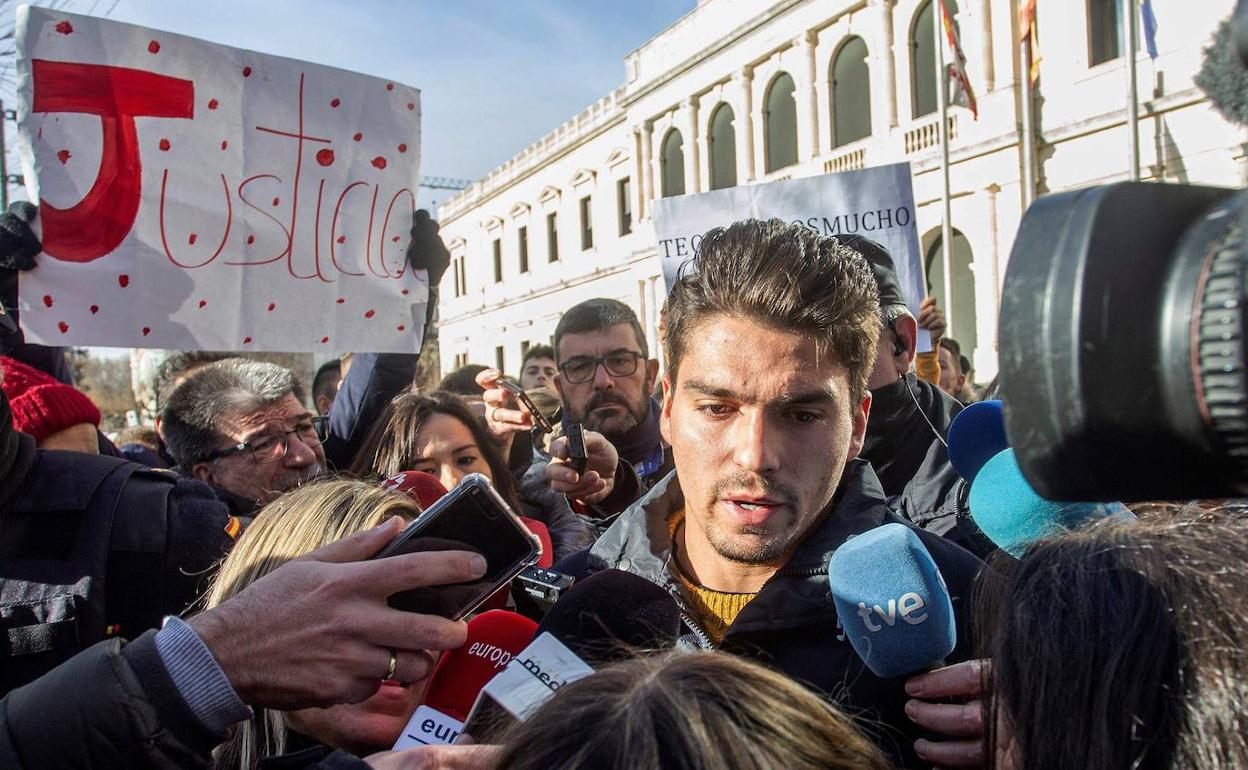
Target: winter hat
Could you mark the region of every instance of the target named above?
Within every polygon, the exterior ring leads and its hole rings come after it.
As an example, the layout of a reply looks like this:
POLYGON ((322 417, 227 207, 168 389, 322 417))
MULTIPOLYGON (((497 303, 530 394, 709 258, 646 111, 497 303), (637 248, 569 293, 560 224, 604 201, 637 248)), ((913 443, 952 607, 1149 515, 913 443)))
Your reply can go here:
POLYGON ((4 371, 2 387, 9 400, 15 429, 31 435, 40 443, 50 435, 78 424, 89 423, 98 426, 101 416, 98 408, 85 394, 24 363, 8 357, 0 356, 0 366, 4 371))

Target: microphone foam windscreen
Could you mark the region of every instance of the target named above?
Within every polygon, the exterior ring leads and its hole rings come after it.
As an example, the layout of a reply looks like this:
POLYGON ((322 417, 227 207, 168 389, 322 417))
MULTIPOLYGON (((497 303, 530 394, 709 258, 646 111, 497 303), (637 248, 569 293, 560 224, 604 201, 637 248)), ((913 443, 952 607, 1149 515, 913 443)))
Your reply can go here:
POLYGON ((829 585, 845 636, 871 671, 881 678, 905 676, 925 670, 945 659, 954 650, 956 639, 952 602, 938 567, 916 534, 901 523, 888 523, 851 538, 834 552, 828 566, 829 585))
POLYGON ((1002 402, 998 400, 987 400, 968 405, 954 419, 948 431, 948 455, 951 463, 962 478, 972 481, 985 463, 1009 446, 1006 434, 1002 402))
POLYGON ((423 704, 461 722, 465 720, 481 689, 536 637, 537 624, 518 614, 500 610, 492 610, 480 614, 468 621, 467 641, 464 646, 444 654, 433 671, 423 704))
POLYGON ((983 533, 1000 548, 1016 558, 1021 557, 1032 541, 1064 532, 1090 521, 1107 518, 1129 521, 1136 517, 1120 503, 1073 502, 1050 501, 1041 497, 1028 483, 1022 473, 1013 449, 1005 449, 985 463, 971 485, 968 500, 971 518, 983 533))
POLYGON ((400 492, 408 496, 419 504, 422 511, 427 509, 445 495, 448 491, 438 478, 426 472, 418 471, 403 471, 380 482, 379 486, 390 491, 400 492))
POLYGON ((679 607, 665 589, 643 578, 624 571, 611 569, 600 572, 576 583, 550 610, 541 622, 538 633, 549 632, 587 663, 594 665, 630 657, 629 647, 648 649, 670 646, 680 634, 681 618, 679 607))

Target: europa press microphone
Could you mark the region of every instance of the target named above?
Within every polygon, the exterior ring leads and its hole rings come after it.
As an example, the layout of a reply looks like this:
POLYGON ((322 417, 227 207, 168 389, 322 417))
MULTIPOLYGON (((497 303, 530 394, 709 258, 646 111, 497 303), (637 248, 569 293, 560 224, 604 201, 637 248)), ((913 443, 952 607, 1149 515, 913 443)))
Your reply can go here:
POLYGON ((905 676, 940 666, 956 645, 956 631, 951 598, 937 565, 914 531, 901 523, 888 523, 851 538, 833 553, 828 565, 828 579, 840 622, 847 639, 870 670, 881 678, 905 676))
POLYGON ((460 648, 444 654, 433 672, 421 706, 415 711, 392 749, 399 750, 422 745, 443 745, 452 743, 462 730, 464 721, 482 688, 534 639, 537 629, 536 623, 517 614, 500 610, 492 610, 476 616, 468 622, 467 642, 460 648))
POLYGON ((666 590, 641 577, 619 570, 605 570, 577 583, 551 609, 537 629, 537 638, 511 661, 504 670, 484 687, 464 729, 479 741, 487 740, 506 720, 524 720, 564 686, 592 674, 595 667, 630 657, 638 650, 672 646, 681 633, 681 611, 666 590))

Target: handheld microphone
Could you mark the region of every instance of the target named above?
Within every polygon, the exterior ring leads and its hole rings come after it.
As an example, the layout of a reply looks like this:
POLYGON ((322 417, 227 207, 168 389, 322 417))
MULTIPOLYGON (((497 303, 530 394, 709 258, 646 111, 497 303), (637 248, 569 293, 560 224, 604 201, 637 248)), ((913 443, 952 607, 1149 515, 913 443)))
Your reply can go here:
POLYGON ((485 686, 468 722, 474 738, 482 739, 485 734, 472 726, 499 719, 497 705, 511 718, 524 720, 551 697, 561 687, 593 673, 593 667, 628 658, 639 648, 657 648, 673 644, 680 634, 681 611, 665 589, 631 573, 613 569, 603 571, 575 584, 551 609, 537 629, 538 637, 511 661, 503 671, 485 686))
POLYGON ((418 503, 422 511, 426 510, 448 492, 446 488, 437 477, 422 471, 403 471, 386 479, 379 484, 382 488, 392 491, 403 493, 418 503))
POLYGON ((1051 501, 1041 497, 1025 480, 1013 449, 1007 449, 998 453, 984 464, 971 485, 968 502, 971 518, 983 533, 1004 551, 1016 558, 1023 556, 1030 542, 1067 531, 1093 520, 1112 518, 1126 522, 1135 520, 1134 515, 1120 503, 1074 502, 1051 501))
POLYGON ((876 676, 883 678, 906 676, 938 666, 954 650, 956 639, 952 602, 942 576, 932 557, 914 531, 899 523, 888 523, 853 537, 834 552, 828 564, 828 579, 838 616, 845 636, 859 656, 876 676))
POLYGON ((948 431, 948 457, 958 474, 968 482, 973 480, 985 463, 1009 446, 1006 434, 1003 406, 1001 400, 987 400, 969 405, 956 415, 948 431))
POLYGON ((452 743, 462 730, 470 710, 483 687, 533 640, 538 626, 533 621, 511 612, 493 610, 478 615, 468 622, 468 638, 464 646, 443 655, 432 674, 422 704, 413 714, 393 748, 399 750, 421 745, 443 745, 452 743))

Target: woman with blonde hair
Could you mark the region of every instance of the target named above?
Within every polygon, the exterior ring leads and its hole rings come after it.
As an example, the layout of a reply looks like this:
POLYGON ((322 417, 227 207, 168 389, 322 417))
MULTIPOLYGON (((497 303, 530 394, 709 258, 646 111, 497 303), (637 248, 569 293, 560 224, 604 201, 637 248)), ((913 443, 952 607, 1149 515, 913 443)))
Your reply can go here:
MULTIPOLYGON (((206 608, 214 608, 283 564, 348 535, 374 527, 397 515, 411 520, 421 511, 410 498, 361 481, 329 480, 304 485, 278 498, 260 511, 225 560, 207 596, 206 608)), ((384 681, 376 694, 361 703, 287 712, 258 709, 253 719, 235 726, 224 743, 214 752, 214 768, 248 770, 259 766, 260 760, 320 744, 364 756, 391 747, 420 701, 423 685, 384 681)))

